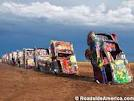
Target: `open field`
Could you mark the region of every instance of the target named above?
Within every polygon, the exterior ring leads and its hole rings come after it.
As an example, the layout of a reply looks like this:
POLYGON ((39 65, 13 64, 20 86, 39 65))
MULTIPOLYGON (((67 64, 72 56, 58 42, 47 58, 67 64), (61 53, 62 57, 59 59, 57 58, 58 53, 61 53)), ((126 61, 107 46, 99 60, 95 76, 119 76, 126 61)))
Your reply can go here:
MULTIPOLYGON (((78 62, 79 68, 79 75, 77 76, 71 76, 63 75, 57 76, 50 74, 46 74, 38 72, 31 70, 10 66, 6 64, 1 64, 0 62, 0 101, 74 101, 74 96, 134 96, 134 82, 132 83, 121 85, 112 85, 100 84, 96 84, 93 80, 92 72, 92 68, 90 64, 89 63, 81 62, 79 64, 78 62)), ((133 75, 134 73, 134 63, 131 63, 130 65, 133 75)))

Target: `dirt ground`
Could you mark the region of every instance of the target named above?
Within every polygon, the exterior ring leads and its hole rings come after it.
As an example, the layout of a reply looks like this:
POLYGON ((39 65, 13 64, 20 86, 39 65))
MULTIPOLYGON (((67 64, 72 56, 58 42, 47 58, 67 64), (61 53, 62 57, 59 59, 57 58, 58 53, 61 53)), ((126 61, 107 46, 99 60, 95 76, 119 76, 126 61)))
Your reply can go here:
MULTIPOLYGON (((77 64, 79 64, 79 76, 70 76, 64 75, 56 76, 51 74, 47 74, 30 70, 7 65, 8 64, 1 64, 0 62, 0 101, 74 101, 74 96, 134 96, 134 82, 132 83, 120 85, 112 85, 100 84, 96 84, 93 80, 91 64, 90 66, 89 63, 84 63, 82 62, 77 64)), ((132 71, 134 75, 134 64, 131 63, 130 66, 132 70, 132 71)))

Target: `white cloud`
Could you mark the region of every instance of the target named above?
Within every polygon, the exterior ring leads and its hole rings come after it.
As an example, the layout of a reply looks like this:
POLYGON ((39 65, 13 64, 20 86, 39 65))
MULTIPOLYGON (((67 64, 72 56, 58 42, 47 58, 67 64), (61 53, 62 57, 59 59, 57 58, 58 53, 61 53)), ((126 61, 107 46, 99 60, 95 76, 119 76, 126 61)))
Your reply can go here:
POLYGON ((122 5, 129 7, 134 8, 134 0, 125 0, 127 1, 124 1, 123 0, 122 5))
POLYGON ((123 2, 120 6, 114 9, 110 9, 108 10, 104 3, 100 4, 99 6, 95 8, 91 8, 88 6, 82 5, 71 7, 65 7, 53 5, 48 2, 44 2, 42 3, 38 2, 34 2, 30 4, 20 4, 12 2, 5 2, 0 5, 0 12, 6 13, 10 13, 14 14, 18 16, 37 18, 45 18, 50 21, 58 22, 66 24, 71 24, 88 25, 107 25, 120 24, 118 25, 127 24, 134 24, 134 14, 132 13, 133 9, 132 8, 127 5, 123 2))

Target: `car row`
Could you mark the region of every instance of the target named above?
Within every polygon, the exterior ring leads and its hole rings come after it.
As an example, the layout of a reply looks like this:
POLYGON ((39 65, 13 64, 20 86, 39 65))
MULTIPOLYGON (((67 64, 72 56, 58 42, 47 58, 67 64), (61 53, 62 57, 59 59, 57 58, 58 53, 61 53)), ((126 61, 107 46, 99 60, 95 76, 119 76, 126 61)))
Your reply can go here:
POLYGON ((4 54, 2 58, 2 62, 14 65, 18 65, 19 67, 23 67, 27 69, 29 68, 33 68, 34 70, 38 70, 44 72, 51 72, 57 74, 62 74, 60 73, 69 74, 77 74, 78 70, 78 67, 76 59, 74 52, 73 45, 71 42, 67 42, 63 41, 52 40, 50 44, 50 47, 46 49, 47 48, 24 48, 24 49, 20 51, 16 51, 9 53, 4 54))
MULTIPOLYGON (((85 51, 85 55, 86 59, 90 61, 93 67, 94 79, 97 83, 115 83, 119 84, 132 82, 133 78, 132 74, 131 73, 130 68, 128 68, 128 61, 124 53, 119 46, 116 34, 100 33, 90 32, 87 37, 87 43, 88 47, 85 51)), ((18 65, 20 67, 28 68, 32 68, 39 71, 46 72, 50 72, 56 74, 62 74, 60 73, 69 74, 76 74, 77 76, 78 71, 78 67, 72 43, 63 41, 52 40, 50 43, 50 47, 46 49, 47 48, 26 48, 21 51, 17 51, 5 54, 2 58, 2 62, 14 65, 18 65)))

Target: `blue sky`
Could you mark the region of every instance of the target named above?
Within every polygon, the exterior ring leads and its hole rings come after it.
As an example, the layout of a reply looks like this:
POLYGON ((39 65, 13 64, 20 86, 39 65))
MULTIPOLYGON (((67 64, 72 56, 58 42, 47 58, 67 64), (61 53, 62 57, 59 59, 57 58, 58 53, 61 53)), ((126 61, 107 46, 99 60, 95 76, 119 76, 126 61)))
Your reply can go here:
POLYGON ((84 51, 87 47, 86 42, 86 36, 89 31, 102 32, 106 32, 110 33, 114 32, 117 33, 120 46, 126 52, 127 56, 130 61, 134 61, 134 33, 134 1, 132 0, 95 0, 40 0, 0 0, 0 51, 0 55, 7 52, 28 47, 49 47, 50 39, 72 41, 74 44, 75 52, 78 60, 84 60, 84 51))

